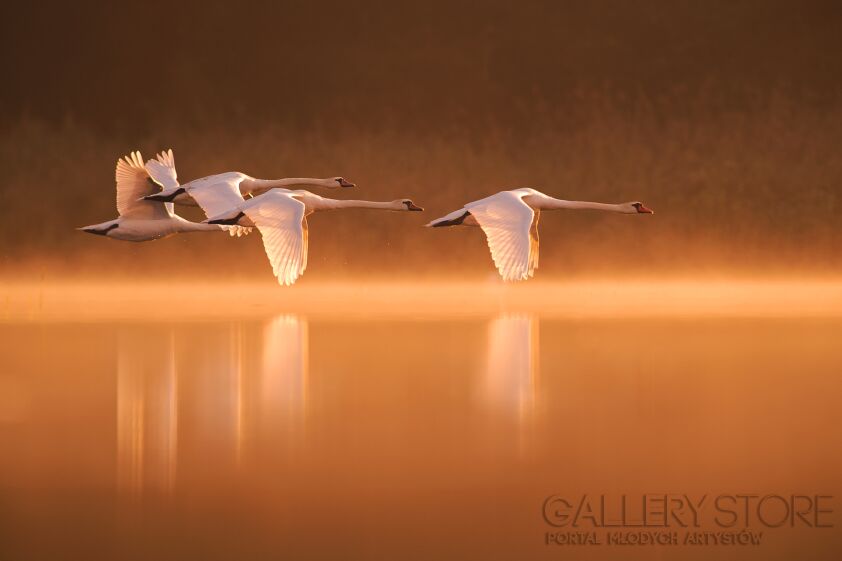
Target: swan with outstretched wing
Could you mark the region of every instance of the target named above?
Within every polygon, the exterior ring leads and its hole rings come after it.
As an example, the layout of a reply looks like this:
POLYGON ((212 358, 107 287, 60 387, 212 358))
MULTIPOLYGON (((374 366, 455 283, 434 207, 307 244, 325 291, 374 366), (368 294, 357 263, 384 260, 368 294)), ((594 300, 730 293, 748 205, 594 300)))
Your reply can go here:
POLYGON ((479 226, 484 231, 493 261, 501 277, 506 281, 525 280, 533 276, 538 264, 539 247, 538 226, 541 211, 561 209, 579 210, 588 209, 627 214, 655 214, 641 202, 614 204, 580 201, 569 201, 553 198, 534 189, 524 188, 500 192, 480 200, 468 203, 461 208, 443 217, 428 223, 427 227, 479 226))
POLYGON ((292 285, 303 273, 307 266, 308 238, 307 216, 315 212, 352 208, 361 208, 396 211, 419 211, 424 210, 408 199, 399 199, 388 202, 328 199, 303 190, 291 190, 276 188, 248 200, 221 214, 208 219, 207 223, 228 226, 237 225, 249 227, 256 226, 261 233, 265 251, 278 281, 282 285, 292 285))
MULTIPOLYGON (((174 213, 172 204, 145 198, 160 191, 158 184, 152 180, 144 164, 140 152, 135 151, 117 161, 115 172, 116 192, 116 204, 119 217, 110 221, 78 228, 80 231, 126 241, 147 241, 161 239, 179 233, 207 231, 221 231, 220 227, 186 220, 174 213)), ((175 167, 170 153, 170 160, 160 161, 160 174, 177 183, 175 167)))

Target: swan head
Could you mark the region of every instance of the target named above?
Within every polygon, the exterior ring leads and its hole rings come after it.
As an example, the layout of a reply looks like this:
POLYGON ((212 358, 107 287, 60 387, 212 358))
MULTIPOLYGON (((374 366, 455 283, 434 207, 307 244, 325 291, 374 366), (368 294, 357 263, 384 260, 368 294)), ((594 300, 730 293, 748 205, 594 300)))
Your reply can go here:
POLYGON ((335 188, 351 188, 356 186, 356 184, 347 180, 343 177, 334 177, 330 178, 331 186, 335 188))
POLYGON ((635 202, 626 203, 623 205, 623 212, 630 214, 654 214, 653 210, 645 206, 642 202, 637 201, 635 202))
POLYGON ((412 200, 408 199, 399 199, 392 202, 396 210, 405 211, 423 211, 423 208, 415 204, 412 200))

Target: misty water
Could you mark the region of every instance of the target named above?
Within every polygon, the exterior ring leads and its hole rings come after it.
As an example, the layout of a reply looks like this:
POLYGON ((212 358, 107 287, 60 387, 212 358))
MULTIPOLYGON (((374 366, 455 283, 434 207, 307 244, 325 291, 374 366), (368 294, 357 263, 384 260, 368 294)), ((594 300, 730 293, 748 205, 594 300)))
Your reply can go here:
MULTIPOLYGON (((141 313, 129 318, 37 321, 7 319, 0 327, 0 558, 25 559, 485 558, 617 558, 617 546, 547 546, 543 504, 549 495, 601 495, 761 493, 839 495, 842 347, 839 317, 731 318, 706 317, 563 318, 519 311, 413 318, 279 313, 220 319, 145 319, 141 313)), ((685 546, 664 550, 672 558, 790 558, 809 549, 813 558, 829 558, 842 544, 834 529, 786 527, 766 529, 762 545, 738 549, 685 546)), ((622 549, 624 558, 650 558, 653 549, 622 549)))

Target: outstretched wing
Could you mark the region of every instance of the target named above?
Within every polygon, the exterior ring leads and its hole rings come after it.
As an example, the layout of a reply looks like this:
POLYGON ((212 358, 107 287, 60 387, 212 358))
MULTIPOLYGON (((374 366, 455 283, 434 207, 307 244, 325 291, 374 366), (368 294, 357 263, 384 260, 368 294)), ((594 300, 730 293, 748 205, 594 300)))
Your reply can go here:
POLYGON ((527 279, 537 263, 537 237, 534 242, 530 232, 535 215, 532 209, 522 199, 521 195, 508 191, 504 191, 465 206, 485 232, 493 260, 502 278, 507 281, 527 279), (530 256, 534 245, 535 259, 530 256))
MULTIPOLYGON (((245 201, 239 189, 239 182, 235 180, 218 180, 214 181, 202 180, 197 180, 184 185, 188 193, 202 209, 208 218, 220 215, 231 209, 241 206, 245 201)), ((240 226, 231 226, 228 233, 232 236, 241 236, 251 232, 251 228, 240 226)))
POLYGON ((169 219, 170 213, 163 203, 154 201, 138 200, 147 195, 157 192, 160 188, 152 182, 144 166, 140 152, 136 151, 118 160, 115 172, 116 190, 117 194, 116 199, 117 209, 120 216, 141 219, 169 219))
POLYGON ((305 270, 307 259, 307 227, 305 215, 305 205, 291 194, 277 191, 270 191, 265 194, 254 198, 241 206, 242 211, 254 222, 262 236, 265 251, 280 285, 292 285, 305 270))
POLYGON ((162 152, 157 155, 155 160, 150 159, 146 163, 146 169, 150 177, 164 189, 178 187, 177 173, 175 168, 173 152, 170 148, 167 152, 162 152))
MULTIPOLYGON (((173 151, 170 149, 165 152, 161 152, 156 156, 156 160, 148 160, 145 165, 146 170, 152 180, 164 189, 177 188, 179 185, 174 160, 173 151)), ((165 208, 170 214, 174 214, 174 203, 164 203, 165 208)))

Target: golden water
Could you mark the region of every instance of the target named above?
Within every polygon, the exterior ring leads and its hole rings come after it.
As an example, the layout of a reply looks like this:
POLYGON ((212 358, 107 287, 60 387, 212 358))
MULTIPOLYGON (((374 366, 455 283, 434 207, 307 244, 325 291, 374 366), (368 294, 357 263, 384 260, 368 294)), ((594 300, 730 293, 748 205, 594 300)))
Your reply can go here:
POLYGON ((840 489, 842 330, 838 284, 804 289, 719 287, 722 292, 681 299, 681 287, 592 289, 543 286, 536 290, 552 303, 527 302, 523 292, 502 292, 483 304, 470 290, 438 307, 428 289, 405 287, 381 293, 345 288, 376 308, 357 309, 334 292, 298 291, 299 301, 261 301, 254 293, 223 302, 214 314, 178 286, 181 302, 153 308, 154 294, 102 290, 80 304, 80 288, 8 288, 0 344, 0 558, 12 560, 63 559, 743 559, 834 559, 842 544, 837 528, 750 526, 764 533, 760 546, 674 546, 546 545, 548 526, 541 512, 548 495, 638 497, 644 494, 723 494, 834 495, 828 520, 837 527, 840 489), (723 304, 725 311, 699 305, 699 300, 723 304))

